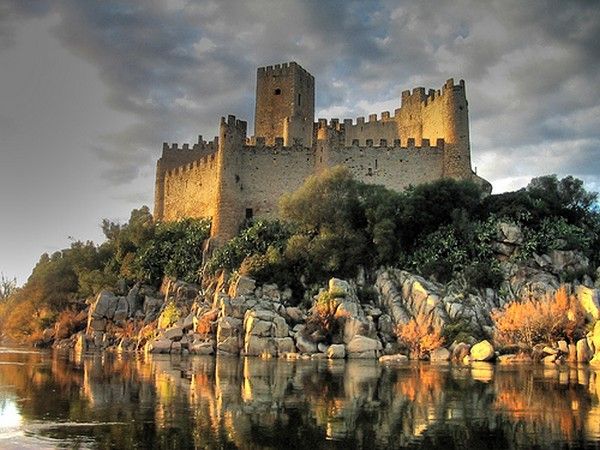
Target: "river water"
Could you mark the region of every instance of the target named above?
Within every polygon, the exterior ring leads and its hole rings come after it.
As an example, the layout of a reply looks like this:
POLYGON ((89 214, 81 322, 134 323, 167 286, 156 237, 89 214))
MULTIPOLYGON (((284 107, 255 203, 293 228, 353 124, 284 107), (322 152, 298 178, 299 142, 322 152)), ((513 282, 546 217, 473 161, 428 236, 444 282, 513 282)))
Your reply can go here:
POLYGON ((297 361, 201 357, 90 355, 74 358, 45 351, 0 348, 0 449, 84 448, 253 448, 317 449, 322 448, 456 448, 479 449, 512 448, 596 448, 600 446, 600 372, 586 367, 547 368, 539 365, 499 366, 482 363, 469 367, 418 363, 397 367, 384 367, 375 361, 297 361))

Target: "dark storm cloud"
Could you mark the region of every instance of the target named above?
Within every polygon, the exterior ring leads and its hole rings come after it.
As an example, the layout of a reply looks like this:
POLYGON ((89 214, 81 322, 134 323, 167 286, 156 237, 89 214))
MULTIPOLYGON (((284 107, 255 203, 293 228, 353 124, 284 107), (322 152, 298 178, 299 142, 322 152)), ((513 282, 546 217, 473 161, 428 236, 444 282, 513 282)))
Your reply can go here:
POLYGON ((210 139, 216 130, 218 116, 233 113, 251 121, 255 67, 295 59, 316 76, 318 109, 364 114, 369 102, 378 103, 397 97, 401 90, 420 84, 438 89, 447 77, 466 78, 471 112, 474 156, 483 162, 483 175, 492 179, 539 174, 535 156, 546 151, 552 154, 547 169, 591 176, 600 159, 598 105, 600 101, 600 9, 594 1, 423 1, 413 2, 291 1, 199 2, 58 0, 53 3, 8 1, 0 10, 0 35, 5 46, 10 44, 11 23, 20 18, 56 13, 61 19, 54 31, 65 47, 95 65, 109 90, 107 104, 116 110, 132 114, 136 121, 102 138, 95 151, 107 168, 106 176, 115 184, 132 180, 153 164, 163 141, 190 140, 200 132, 210 139), (515 169, 514 159, 522 166, 515 169))

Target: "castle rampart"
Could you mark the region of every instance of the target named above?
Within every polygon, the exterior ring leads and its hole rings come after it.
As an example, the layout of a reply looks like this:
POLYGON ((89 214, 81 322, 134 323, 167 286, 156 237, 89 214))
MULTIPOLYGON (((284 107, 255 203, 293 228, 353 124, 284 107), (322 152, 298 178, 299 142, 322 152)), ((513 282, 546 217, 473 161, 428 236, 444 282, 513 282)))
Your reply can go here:
POLYGON ((355 178, 366 183, 382 185, 400 191, 410 186, 448 177, 473 180, 490 189, 489 183, 475 175, 471 169, 467 103, 464 80, 455 85, 451 78, 440 90, 417 88, 402 93, 400 107, 393 113, 370 114, 368 118, 319 120, 314 123, 314 78, 295 63, 258 68, 255 135, 247 137, 246 123, 231 116, 221 119, 218 137, 207 143, 200 135, 197 144, 164 144, 162 156, 157 164, 155 196, 155 217, 159 220, 174 220, 184 217, 212 217, 212 235, 220 240, 232 237, 246 218, 276 216, 278 201, 282 195, 299 187, 311 175, 331 166, 343 165, 349 168, 355 178))

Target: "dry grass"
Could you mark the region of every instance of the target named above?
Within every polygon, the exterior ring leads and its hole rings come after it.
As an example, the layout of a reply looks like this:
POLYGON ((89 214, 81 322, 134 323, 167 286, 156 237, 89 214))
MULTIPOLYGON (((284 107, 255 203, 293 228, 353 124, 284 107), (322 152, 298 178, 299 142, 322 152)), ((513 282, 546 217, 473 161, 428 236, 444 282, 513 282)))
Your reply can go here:
POLYGON ((433 324, 430 317, 422 314, 412 319, 406 324, 399 324, 396 328, 396 335, 400 343, 408 349, 412 358, 422 359, 432 351, 443 346, 444 344, 441 327, 433 324))
POLYGON ((562 339, 574 342, 584 334, 584 313, 581 306, 574 295, 568 295, 566 287, 562 286, 557 292, 541 300, 530 299, 522 302, 512 302, 503 309, 492 313, 492 317, 495 327, 494 339, 499 346, 515 346, 526 345, 530 347, 540 343, 550 344, 562 339))

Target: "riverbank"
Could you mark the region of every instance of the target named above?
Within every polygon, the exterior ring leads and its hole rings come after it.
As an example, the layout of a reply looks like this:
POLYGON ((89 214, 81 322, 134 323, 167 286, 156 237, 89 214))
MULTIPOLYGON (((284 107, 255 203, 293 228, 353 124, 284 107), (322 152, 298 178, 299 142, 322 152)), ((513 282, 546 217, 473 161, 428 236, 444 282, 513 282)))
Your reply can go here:
MULTIPOLYGON (((280 289, 274 284, 259 284, 251 278, 239 275, 229 278, 223 274, 202 286, 166 278, 159 290, 137 284, 124 295, 102 290, 91 302, 88 309, 79 315, 80 326, 86 328, 68 337, 54 338, 52 346, 61 349, 72 349, 78 352, 95 351, 247 356, 265 358, 306 359, 377 359, 386 364, 400 363, 417 358, 466 364, 479 361, 497 361, 501 363, 528 361, 556 365, 576 362, 597 364, 600 357, 600 291, 589 277, 583 283, 561 284, 559 273, 586 264, 585 258, 573 251, 555 251, 550 255, 542 255, 519 264, 508 261, 500 263, 505 278, 499 290, 486 289, 477 291, 457 284, 440 284, 399 269, 387 268, 349 280, 333 278, 311 298, 301 302, 294 302, 291 289, 280 289), (500 345, 494 314, 524 299, 533 299, 543 305, 553 299, 561 290, 570 306, 563 312, 581 315, 573 324, 581 329, 565 330, 572 336, 533 345, 507 346, 500 345), (405 336, 412 323, 417 335, 405 336)), ((48 330, 49 339, 66 334, 56 327, 48 330)))

